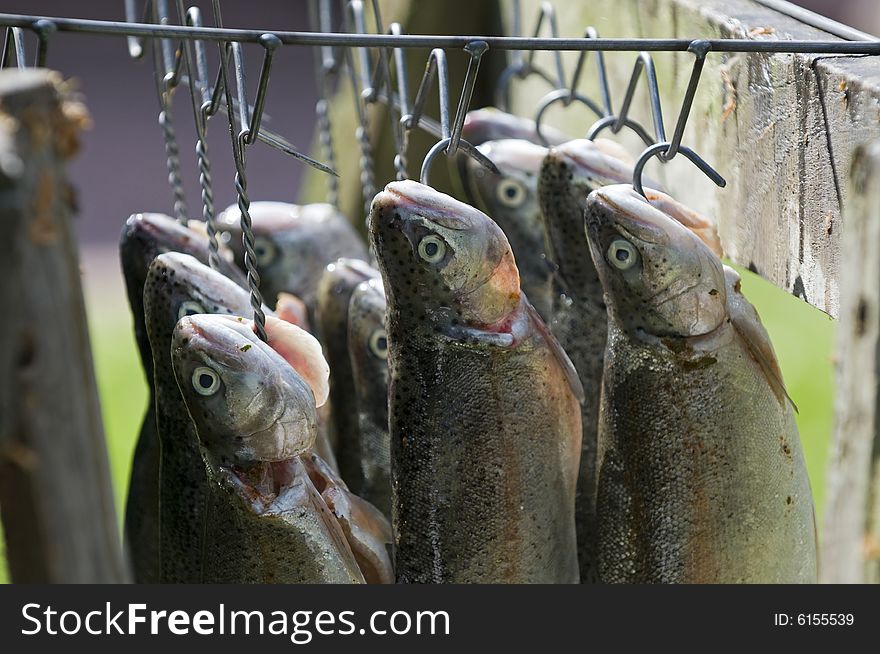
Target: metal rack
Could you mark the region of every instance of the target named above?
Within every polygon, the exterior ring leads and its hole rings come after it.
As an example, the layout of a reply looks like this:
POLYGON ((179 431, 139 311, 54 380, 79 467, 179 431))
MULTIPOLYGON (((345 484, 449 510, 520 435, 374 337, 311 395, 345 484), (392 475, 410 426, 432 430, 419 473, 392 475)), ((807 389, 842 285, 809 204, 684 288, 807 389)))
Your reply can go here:
MULTIPOLYGON (((510 63, 498 82, 498 103, 503 106, 506 88, 512 80, 535 75, 550 83, 551 91, 540 101, 536 119, 539 136, 543 115, 550 105, 580 103, 596 114, 597 121, 585 132, 590 140, 606 129, 616 134, 625 127, 635 132, 647 146, 634 165, 633 186, 642 194, 641 173, 653 156, 665 163, 682 154, 720 187, 726 180, 682 140, 705 61, 713 53, 880 55, 880 40, 838 41, 760 41, 740 39, 636 39, 602 38, 589 26, 583 38, 560 38, 553 5, 543 2, 531 36, 451 36, 407 35, 397 22, 384 29, 377 0, 371 0, 376 32, 368 34, 363 1, 349 0, 342 5, 343 33, 331 32, 336 4, 328 0, 314 0, 312 32, 231 29, 223 26, 219 0, 212 0, 214 27, 204 26, 198 7, 185 8, 183 0, 177 0, 175 21, 165 0, 147 0, 139 23, 135 0, 125 0, 127 22, 0 14, 0 25, 7 28, 1 64, 26 66, 26 32, 33 33, 38 41, 34 64, 45 67, 52 34, 62 32, 99 36, 127 37, 131 57, 144 56, 144 39, 151 39, 160 108, 159 120, 165 142, 176 217, 185 224, 189 216, 181 184, 179 152, 171 114, 171 94, 182 81, 188 86, 198 137, 197 150, 203 219, 207 222, 212 264, 216 266, 218 249, 210 165, 206 142, 207 121, 218 113, 225 112, 235 160, 235 185, 241 217, 247 274, 258 335, 265 338, 260 279, 253 247, 246 169, 246 149, 258 140, 329 174, 328 200, 335 204, 337 194, 327 98, 338 78, 349 77, 357 105, 361 182, 366 210, 376 189, 368 130, 367 105, 380 101, 389 107, 396 150, 395 167, 398 179, 406 176, 408 133, 415 128, 423 128, 438 139, 423 160, 420 177, 427 184, 432 162, 441 151, 450 157, 461 151, 494 171, 494 164, 460 136, 478 74, 480 59, 489 48, 510 51, 510 63), (327 164, 323 164, 296 150, 286 139, 263 128, 262 118, 274 55, 281 46, 316 46, 319 50, 317 71, 323 96, 316 108, 320 140, 327 164), (695 59, 671 137, 667 136, 651 52, 690 52, 695 59), (615 113, 612 106, 603 52, 638 52, 623 101, 615 113), (463 49, 470 59, 455 113, 451 113, 450 90, 446 58, 449 49, 463 49), (253 103, 249 100, 244 70, 242 44, 259 44, 263 50, 263 62, 253 103), (404 50, 431 49, 415 98, 410 101, 404 50), (632 100, 643 76, 647 87, 653 127, 650 131, 629 117, 632 100), (601 100, 600 104, 577 91, 588 53, 595 53, 601 100), (440 93, 439 124, 423 115, 429 90, 436 80, 440 93), (216 79, 209 83, 205 43, 217 43, 220 54, 216 79), (541 50, 555 52, 553 75, 534 65, 534 53, 541 50), (560 51, 580 52, 571 82, 566 82, 560 51)), ((523 22, 518 2, 513 2, 513 32, 520 34, 523 22)), ((830 30, 848 38, 866 38, 862 33, 830 30)))

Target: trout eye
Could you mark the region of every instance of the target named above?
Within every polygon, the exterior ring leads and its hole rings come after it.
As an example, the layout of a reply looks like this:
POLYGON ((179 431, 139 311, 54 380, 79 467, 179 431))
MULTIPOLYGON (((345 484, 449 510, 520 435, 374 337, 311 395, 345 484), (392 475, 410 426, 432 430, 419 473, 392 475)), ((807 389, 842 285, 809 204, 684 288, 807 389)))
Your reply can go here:
POLYGON ((180 306, 178 310, 178 321, 183 317, 206 313, 205 308, 199 303, 195 301, 185 301, 180 306))
POLYGON ((637 249, 628 241, 621 239, 615 239, 609 246, 607 254, 607 259, 611 265, 620 270, 628 270, 634 266, 637 262, 639 257, 637 249))
POLYGON ((258 266, 263 267, 269 265, 275 260, 277 253, 277 248, 270 240, 265 237, 257 236, 254 240, 254 251, 256 258, 256 262, 258 266))
POLYGON ((521 206, 525 200, 526 196, 526 190, 523 184, 516 180, 510 179, 504 179, 499 184, 496 191, 497 198, 502 204, 508 207, 515 208, 521 206))
POLYGON ((218 375, 215 371, 208 367, 200 366, 193 371, 192 378, 192 384, 195 391, 201 395, 208 396, 215 394, 220 386, 220 380, 218 375))
POLYGON ((446 244, 441 238, 432 234, 421 239, 418 246, 418 254, 423 260, 429 263, 438 263, 444 259, 446 252, 446 244))
POLYGON ((386 332, 383 328, 378 328, 371 333, 369 340, 369 346, 372 353, 382 359, 386 359, 388 354, 388 344, 386 332))

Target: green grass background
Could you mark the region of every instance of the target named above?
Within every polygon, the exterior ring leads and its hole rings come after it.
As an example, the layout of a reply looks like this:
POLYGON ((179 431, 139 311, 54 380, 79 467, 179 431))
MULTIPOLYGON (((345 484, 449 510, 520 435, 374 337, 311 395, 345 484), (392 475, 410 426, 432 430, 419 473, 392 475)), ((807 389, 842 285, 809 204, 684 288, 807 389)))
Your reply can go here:
MULTIPOLYGON (((772 338, 790 395, 800 409, 797 418, 820 522, 824 504, 826 463, 832 426, 832 349, 835 323, 828 316, 780 290, 757 276, 740 269, 745 294, 756 306, 772 338)), ((131 457, 146 404, 147 392, 134 341, 130 313, 120 285, 86 277, 85 289, 95 364, 119 517, 123 515, 131 457)), ((5 558, 0 550, 0 581, 7 581, 5 558)))

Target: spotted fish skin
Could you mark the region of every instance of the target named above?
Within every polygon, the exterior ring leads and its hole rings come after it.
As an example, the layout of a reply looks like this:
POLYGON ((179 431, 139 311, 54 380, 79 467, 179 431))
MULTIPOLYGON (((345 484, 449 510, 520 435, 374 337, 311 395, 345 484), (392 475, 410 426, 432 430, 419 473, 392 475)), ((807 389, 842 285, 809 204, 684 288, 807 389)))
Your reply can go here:
POLYGON ((179 318, 189 313, 220 313, 246 315, 251 311, 248 292, 188 255, 165 253, 156 258, 150 267, 144 289, 144 301, 147 332, 150 340, 156 384, 156 412, 158 436, 160 441, 159 522, 160 581, 164 583, 198 583, 201 578, 202 554, 202 536, 206 495, 206 476, 196 433, 175 380, 171 356, 171 341, 173 330, 179 318))
POLYGON ((517 269, 504 233, 484 214, 426 186, 407 181, 390 183, 373 201, 369 227, 388 301, 389 398, 395 561, 397 582, 547 582, 578 582, 573 512, 581 430, 578 400, 581 392, 571 363, 520 292, 517 269))
POLYGON ((363 583, 364 579, 343 528, 321 493, 335 478, 332 469, 311 451, 317 435, 318 418, 315 404, 326 398, 327 369, 316 341, 301 330, 276 321, 267 325, 268 344, 256 337, 251 320, 217 315, 197 315, 180 319, 174 330, 171 353, 177 384, 200 441, 208 477, 201 580, 208 583, 363 583), (323 476, 312 474, 310 468, 317 468, 323 476))
MULTIPOLYGON (((158 581, 158 507, 159 443, 156 429, 155 396, 153 377, 153 362, 144 315, 144 288, 150 264, 160 254, 166 252, 181 252, 191 255, 203 263, 208 262, 208 244, 205 236, 184 226, 169 216, 152 213, 138 213, 129 217, 124 226, 119 244, 120 260, 133 320, 135 337, 143 368, 149 387, 149 400, 133 456, 125 518, 125 539, 135 581, 139 583, 152 583, 158 581)), ((219 270, 242 286, 246 286, 246 281, 240 271, 223 257, 219 270)))
POLYGON ((470 157, 466 158, 464 183, 470 190, 469 195, 475 200, 474 205, 480 208, 496 222, 508 238, 517 263, 523 292, 545 321, 550 321, 553 286, 553 269, 545 254, 544 231, 538 199, 538 176, 548 148, 519 139, 504 139, 482 143, 478 149, 494 162, 501 174, 494 174, 470 157))
MULTIPOLYGON (((310 324, 317 326, 315 317, 318 284, 326 266, 341 258, 368 260, 368 255, 364 242, 344 216, 331 205, 322 203, 300 205, 278 202, 251 202, 250 213, 255 241, 256 263, 261 279, 261 290, 268 304, 274 303, 279 293, 291 293, 299 297, 307 306, 310 324)), ((232 205, 218 217, 218 229, 223 233, 239 264, 243 267, 244 250, 240 222, 241 215, 237 205, 232 205)))
POLYGON ((340 473, 354 493, 361 493, 363 488, 363 473, 361 463, 361 449, 357 409, 352 371, 349 355, 348 329, 349 304, 352 293, 357 285, 366 280, 379 277, 379 273, 365 262, 357 259, 340 259, 327 266, 318 285, 317 302, 318 331, 322 336, 326 357, 331 370, 330 385, 331 425, 332 441, 336 446, 340 473))
POLYGON ((592 190, 606 184, 625 181, 632 178, 631 166, 620 159, 606 153, 592 141, 578 139, 550 149, 542 164, 538 184, 538 194, 544 229, 547 255, 557 268, 552 302, 550 327, 576 368, 585 393, 585 400, 582 406, 582 446, 576 502, 576 517, 581 582, 589 584, 596 581, 596 439, 599 411, 599 403, 607 327, 607 319, 602 287, 594 265, 590 259, 583 227, 583 214, 586 198, 592 190))
POLYGON ((693 233, 635 193, 629 185, 602 188, 588 197, 586 218, 591 251, 608 299, 609 324, 598 445, 599 480, 598 485, 598 573, 602 582, 645 583, 791 583, 816 581, 815 522, 811 492, 791 404, 787 397, 769 337, 739 287, 739 278, 693 233))
POLYGON ((372 503, 387 516, 391 516, 391 467, 388 425, 388 344, 385 326, 386 302, 381 278, 360 283, 351 296, 348 320, 348 342, 357 408, 361 450, 360 457, 363 473, 363 485, 360 495, 372 503))

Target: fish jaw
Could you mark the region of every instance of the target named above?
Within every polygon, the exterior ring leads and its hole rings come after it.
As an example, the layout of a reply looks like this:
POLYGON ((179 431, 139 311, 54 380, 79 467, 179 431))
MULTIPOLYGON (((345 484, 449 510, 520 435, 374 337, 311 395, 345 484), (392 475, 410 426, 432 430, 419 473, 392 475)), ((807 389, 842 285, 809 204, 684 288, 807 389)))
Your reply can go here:
POLYGON ((672 217, 659 209, 626 184, 603 187, 591 193, 587 200, 586 228, 591 254, 604 288, 610 315, 628 331, 658 337, 689 337, 705 335, 718 328, 727 317, 725 280, 721 261, 699 237, 672 217), (622 253, 626 260, 613 260, 622 253))
POLYGON ((182 318, 174 329, 171 348, 176 380, 204 447, 219 463, 266 462, 282 461, 306 450, 314 444, 317 428, 317 417, 313 393, 308 385, 283 358, 256 336, 251 320, 230 316, 202 314, 182 318), (216 379, 216 391, 210 394, 200 393, 197 386, 205 375, 216 379))
POLYGON ((454 320, 482 328, 503 322, 520 303, 519 275, 510 245, 501 229, 485 214, 429 187, 411 181, 391 182, 373 201, 369 225, 371 240, 379 261, 388 298, 392 301, 401 296, 408 296, 407 306, 417 306, 433 318, 442 313, 444 320, 454 320))

